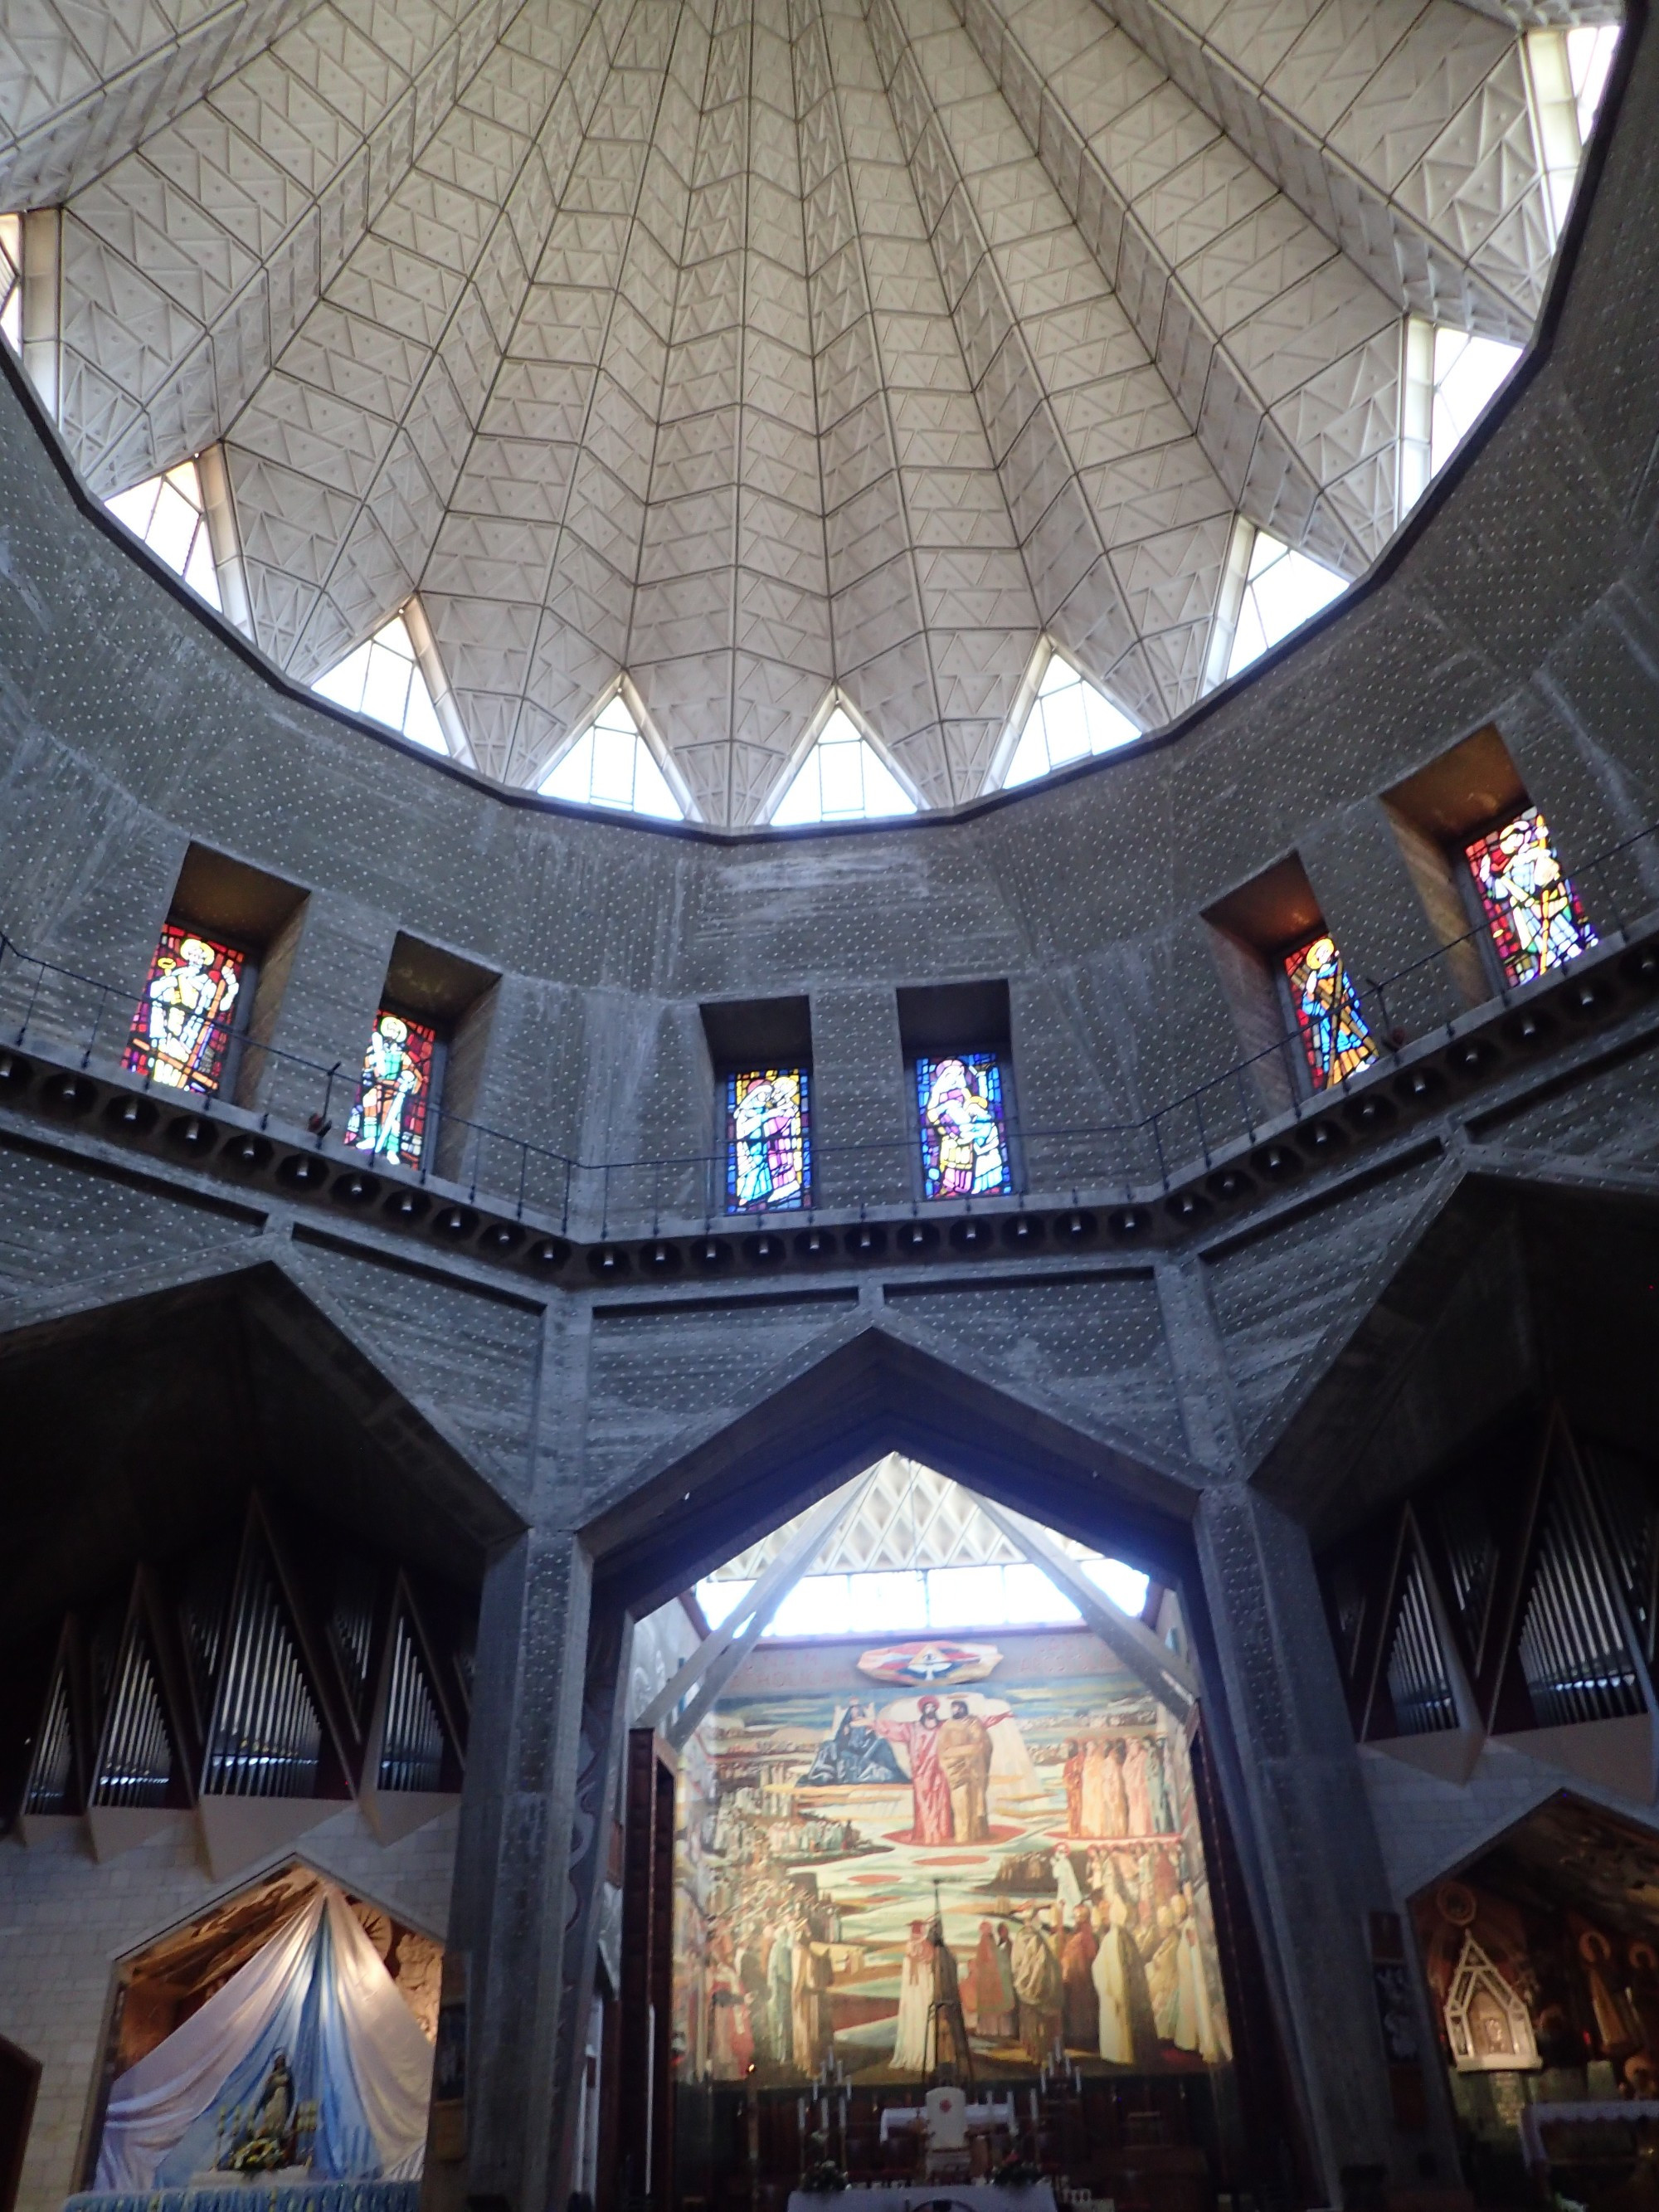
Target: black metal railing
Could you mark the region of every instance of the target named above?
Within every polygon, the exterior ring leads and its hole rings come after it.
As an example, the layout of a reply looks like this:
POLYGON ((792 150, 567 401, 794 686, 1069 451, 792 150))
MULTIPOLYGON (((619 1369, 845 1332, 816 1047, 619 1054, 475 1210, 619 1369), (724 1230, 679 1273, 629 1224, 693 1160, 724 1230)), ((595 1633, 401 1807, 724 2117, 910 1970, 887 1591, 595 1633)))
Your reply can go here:
MULTIPOLYGON (((925 1209, 916 1193, 916 1142, 911 1131, 857 1143, 813 1143, 811 1202, 800 1207, 738 1216, 726 1212, 724 1158, 712 1152, 658 1158, 592 1162, 430 1104, 420 1166, 408 1169, 347 1145, 343 1132, 357 1094, 357 1074, 237 1032, 224 1023, 226 1082, 217 1091, 172 1089, 129 1063, 129 1041, 137 1003, 131 988, 84 975, 0 938, 0 1042, 21 1052, 31 1048, 210 1115, 237 1106, 252 1127, 276 1127, 374 1175, 440 1188, 568 1236, 605 1239, 659 1234, 667 1226, 810 1222, 820 1212, 858 1217, 868 1207, 925 1209)), ((1133 1202, 1170 1191, 1176 1182, 1389 1074, 1407 1050, 1451 1040, 1465 1027, 1551 987, 1560 969, 1517 985, 1508 981, 1481 924, 1389 975, 1358 979, 1376 1058, 1339 1084, 1313 1088, 1303 1037, 1290 1030, 1135 1121, 1042 1126, 1009 1122, 1021 1192, 1054 1201, 1133 1202)), ((1603 950, 1617 948, 1659 915, 1659 823, 1642 830, 1578 866, 1575 881, 1603 950)))

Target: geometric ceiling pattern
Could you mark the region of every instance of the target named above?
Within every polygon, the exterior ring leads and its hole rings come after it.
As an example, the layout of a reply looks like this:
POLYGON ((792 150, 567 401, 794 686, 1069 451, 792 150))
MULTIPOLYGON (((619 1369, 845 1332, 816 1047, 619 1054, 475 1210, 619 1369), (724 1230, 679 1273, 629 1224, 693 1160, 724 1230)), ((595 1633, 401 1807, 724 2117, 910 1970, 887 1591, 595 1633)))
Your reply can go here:
POLYGON ((0 31, 0 207, 61 206, 59 418, 92 488, 112 495, 222 441, 257 643, 297 681, 311 683, 417 593, 477 764, 510 783, 538 785, 623 674, 703 821, 738 826, 764 817, 837 691, 933 807, 976 797, 1046 638, 1142 728, 1168 721, 1204 687, 1237 516, 1352 578, 1396 526, 1404 316, 1522 341, 1540 306, 1555 240, 1527 27, 1612 16, 1601 0, 600 0, 40 1, 0 31))

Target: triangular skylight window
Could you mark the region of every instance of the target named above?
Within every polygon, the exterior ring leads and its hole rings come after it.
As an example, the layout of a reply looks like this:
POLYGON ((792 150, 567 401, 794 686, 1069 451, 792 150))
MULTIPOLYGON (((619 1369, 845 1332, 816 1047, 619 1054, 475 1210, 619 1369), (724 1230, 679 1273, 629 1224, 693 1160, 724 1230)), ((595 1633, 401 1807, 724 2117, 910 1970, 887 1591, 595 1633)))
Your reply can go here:
POLYGON ((312 688, 331 702, 377 720, 421 745, 447 756, 450 750, 408 627, 401 611, 319 679, 312 688))
POLYGON ((1227 667, 1228 676, 1236 674, 1302 625, 1348 588, 1346 580, 1264 532, 1255 531, 1240 610, 1227 667))
POLYGON ((1438 326, 1434 331, 1431 428, 1431 474, 1438 472, 1492 404, 1522 353, 1521 346, 1438 326))
POLYGON ((15 355, 21 353, 22 262, 22 218, 17 213, 0 213, 0 334, 15 355))
POLYGON ((621 693, 613 696, 538 787, 543 794, 577 804, 631 812, 656 819, 683 820, 686 814, 621 693))
MULTIPOLYGON (((222 599, 211 546, 198 468, 192 458, 107 500, 108 510, 144 542, 150 550, 215 609, 222 609, 222 599)), ((3 271, 0 271, 0 289, 3 289, 3 271)))
POLYGON ((840 822, 915 814, 917 805, 876 750, 858 730, 843 709, 836 708, 769 817, 774 825, 840 822))
POLYGON ((1005 788, 1037 780, 1077 761, 1112 750, 1141 735, 1136 726, 1059 653, 1052 653, 1002 782, 1005 788))

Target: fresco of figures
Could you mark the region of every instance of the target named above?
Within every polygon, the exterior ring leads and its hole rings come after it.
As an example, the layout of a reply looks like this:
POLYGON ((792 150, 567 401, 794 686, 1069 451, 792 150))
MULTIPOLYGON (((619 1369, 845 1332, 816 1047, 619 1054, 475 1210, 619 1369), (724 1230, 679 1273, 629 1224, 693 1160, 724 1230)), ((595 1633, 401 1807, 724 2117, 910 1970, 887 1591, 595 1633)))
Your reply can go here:
POLYGON ((995 1644, 915 1641, 871 1650, 866 1639, 763 1644, 682 1755, 678 1856, 676 2045, 680 2079, 804 2083, 831 2060, 860 2082, 910 2081, 971 2059, 976 2080, 1027 2078, 1062 2052, 1085 2070, 1165 2072, 1225 2065, 1231 2054, 1186 1743, 1176 1723, 1085 1630, 1001 1630, 995 1644))

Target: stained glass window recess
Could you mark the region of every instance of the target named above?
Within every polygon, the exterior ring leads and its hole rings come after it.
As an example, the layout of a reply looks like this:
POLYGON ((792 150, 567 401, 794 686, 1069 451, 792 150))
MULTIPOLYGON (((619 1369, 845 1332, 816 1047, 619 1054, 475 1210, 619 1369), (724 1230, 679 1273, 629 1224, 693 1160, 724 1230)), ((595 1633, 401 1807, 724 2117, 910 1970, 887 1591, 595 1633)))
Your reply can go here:
POLYGON ((22 264, 22 217, 17 213, 0 213, 0 334, 15 355, 21 353, 22 264))
POLYGON ((222 598, 212 551, 199 471, 192 458, 111 498, 106 503, 108 509, 210 605, 222 610, 222 598))
POLYGON ((144 990, 132 1020, 125 1060, 125 1068, 159 1085, 200 1093, 216 1092, 222 1080, 233 1032, 234 1010, 242 990, 246 959, 243 952, 186 927, 170 924, 162 930, 144 990))
POLYGON ((1439 472, 1492 403, 1520 357, 1522 348, 1505 342, 1437 326, 1434 332, 1430 447, 1431 475, 1439 472))
POLYGON ((1376 1049, 1364 1016, 1358 995, 1331 937, 1322 931, 1283 957, 1291 1003, 1314 1089, 1317 1091, 1345 1080, 1376 1059, 1376 1049))
POLYGON ((1002 1065, 996 1053, 981 1051, 917 1059, 915 1068, 924 1197, 957 1198, 1006 1194, 1012 1188, 1002 1065))
POLYGON ((365 1055, 356 1099, 348 1119, 345 1143, 397 1165, 412 1169, 422 1165, 436 1065, 437 1037, 433 1027, 384 1007, 378 1012, 365 1055))
POLYGON ((429 750, 447 755, 450 751, 408 627, 401 611, 314 683, 313 689, 332 702, 370 717, 429 750))
POLYGON ((1304 553, 1291 548, 1264 531, 1256 530, 1251 547, 1242 599, 1227 666, 1228 677, 1235 675, 1307 622, 1347 589, 1346 580, 1304 553))
POLYGON ((1597 943, 1597 936, 1555 851, 1542 813, 1530 805, 1499 827, 1468 842, 1464 851, 1507 984, 1516 987, 1563 965, 1597 943))
POLYGON ((1137 726, 1059 653, 1051 653, 1029 714, 1002 781, 1005 788, 1034 781, 1081 759, 1108 751, 1133 740, 1141 734, 1137 726))
POLYGON ((658 819, 682 820, 687 814, 620 692, 603 707, 539 786, 542 794, 578 804, 628 811, 658 819))
POLYGON ((734 1072, 726 1078, 726 1208, 732 1213, 802 1209, 811 1204, 810 1079, 807 1069, 795 1066, 734 1072))
POLYGON ((916 802, 842 708, 836 708, 770 815, 771 823, 780 826, 912 815, 917 811, 916 802))

